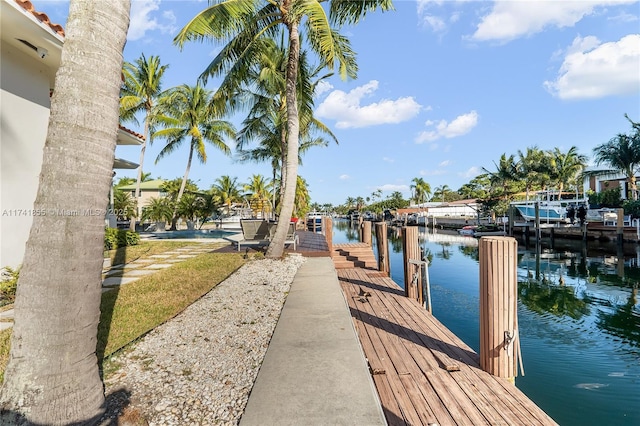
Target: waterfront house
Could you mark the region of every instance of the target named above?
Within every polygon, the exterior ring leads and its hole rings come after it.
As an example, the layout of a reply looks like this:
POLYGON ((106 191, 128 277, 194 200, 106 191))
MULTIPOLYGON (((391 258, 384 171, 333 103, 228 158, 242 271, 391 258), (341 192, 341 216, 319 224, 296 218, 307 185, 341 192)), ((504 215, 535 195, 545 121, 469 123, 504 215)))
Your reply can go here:
MULTIPOLYGON (((0 267, 8 266, 15 267, 21 263, 32 220, 28 213, 33 207, 38 186, 42 160, 42 154, 48 127, 50 103, 50 95, 54 89, 55 75, 59 66, 64 38, 64 28, 60 25, 51 23, 46 14, 36 11, 29 0, 0 0, 1 53, 0 66, 0 149, 1 153, 0 182, 0 267)), ((118 133, 118 145, 141 145, 144 136, 121 127, 118 133)), ((114 168, 138 168, 137 164, 121 159, 115 159, 114 168)), ((105 208, 109 200, 105 200, 105 208)))
MULTIPOLYGON (((585 193, 592 191, 596 193, 615 188, 619 188, 622 200, 627 200, 627 195, 630 189, 626 177, 623 173, 600 167, 587 167, 584 174, 583 187, 585 193)), ((640 174, 636 175, 637 182, 640 182, 640 174)))

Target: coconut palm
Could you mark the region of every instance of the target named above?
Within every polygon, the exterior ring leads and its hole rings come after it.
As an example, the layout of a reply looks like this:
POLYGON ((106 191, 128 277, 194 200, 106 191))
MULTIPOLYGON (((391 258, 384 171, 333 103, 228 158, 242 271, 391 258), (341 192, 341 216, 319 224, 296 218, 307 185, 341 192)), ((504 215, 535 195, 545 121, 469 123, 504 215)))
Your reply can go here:
MULTIPOLYGON (((300 126, 296 88, 301 41, 300 37, 301 25, 311 50, 317 54, 330 70, 338 67, 341 78, 355 77, 357 69, 354 53, 347 38, 341 35, 332 27, 331 22, 339 25, 356 23, 369 12, 378 9, 389 10, 393 8, 391 0, 333 1, 328 4, 328 15, 321 0, 228 0, 216 1, 190 21, 175 38, 175 42, 181 46, 188 41, 210 39, 223 40, 227 43, 202 74, 203 78, 221 75, 233 75, 236 80, 243 79, 262 47, 261 39, 275 37, 282 28, 286 28, 288 48, 288 57, 286 68, 287 152, 285 167, 286 175, 281 213, 282 217, 290 217, 293 212, 297 180, 299 131, 300 126)), ((288 228, 287 221, 280 221, 267 251, 267 257, 282 257, 288 228)))
MULTIPOLYGON (((162 78, 169 65, 162 65, 159 56, 152 56, 147 59, 143 53, 134 63, 127 62, 123 64, 122 73, 124 79, 121 90, 120 107, 120 116, 123 121, 132 121, 137 123, 136 114, 140 112, 144 113, 144 138, 140 150, 140 155, 137 179, 136 183, 135 196, 136 203, 140 198, 140 184, 143 180, 143 166, 147 139, 151 143, 150 137, 153 120, 154 107, 162 92, 162 78)), ((135 219, 132 219, 130 227, 135 231, 135 219)))
MULTIPOLYGON (((293 213, 292 217, 304 217, 310 210, 310 205, 309 205, 311 198, 309 193, 308 186, 306 180, 299 176, 298 175, 297 180, 294 215, 293 213)), ((319 211, 322 208, 318 208, 319 211)))
POLYGON ((231 214, 231 208, 233 204, 243 201, 243 197, 236 177, 232 178, 227 175, 225 175, 218 178, 212 186, 211 191, 212 195, 217 198, 218 201, 226 207, 226 214, 231 214))
POLYGON ((504 152, 500 158, 498 164, 493 163, 496 167, 496 171, 492 172, 483 167, 483 170, 488 173, 490 182, 493 187, 499 189, 499 192, 504 200, 508 199, 512 194, 518 192, 517 186, 519 177, 519 170, 515 158, 511 154, 508 158, 504 152))
POLYGON ((268 203, 269 201, 270 193, 272 182, 268 182, 264 177, 258 174, 254 174, 248 183, 243 186, 245 192, 252 205, 259 209, 263 218, 266 217, 266 213, 272 211, 268 203))
POLYGON ((440 196, 442 202, 445 202, 445 198, 447 194, 452 191, 448 185, 445 184, 443 185, 435 188, 434 193, 434 197, 440 196))
POLYGON ((634 133, 629 135, 625 134, 619 134, 608 142, 595 147, 593 151, 596 164, 600 164, 604 163, 616 170, 622 172, 625 176, 631 192, 631 196, 634 201, 638 199, 636 180, 636 174, 640 167, 640 129, 636 129, 634 133))
MULTIPOLYGON (((281 71, 286 67, 287 53, 282 43, 265 38, 263 51, 258 58, 258 62, 251 67, 248 79, 251 82, 238 89, 239 95, 231 96, 232 100, 242 96, 251 107, 237 138, 238 156, 240 161, 271 161, 274 182, 278 180, 277 172, 280 171, 280 182, 286 181, 286 168, 282 167, 286 162, 286 139, 287 135, 285 74, 281 71), (258 146, 252 149, 246 149, 253 142, 257 142, 258 146)), ((312 68, 308 62, 306 53, 302 52, 300 56, 297 97, 299 105, 300 127, 299 165, 302 165, 302 154, 314 146, 327 146, 328 142, 325 138, 316 136, 318 133, 325 134, 338 144, 337 139, 327 126, 313 116, 314 98, 317 84, 331 74, 317 77, 323 67, 312 68)), ((218 93, 233 93, 232 88, 223 86, 218 93)), ((284 186, 280 185, 280 197, 283 195, 284 186)), ((274 185, 273 204, 276 206, 275 189, 274 185)))
POLYGON ((535 146, 527 148, 524 152, 520 150, 518 152, 519 159, 516 165, 517 172, 516 173, 517 179, 525 184, 526 198, 528 201, 530 191, 541 188, 544 182, 549 182, 550 178, 549 162, 549 158, 546 153, 535 146))
POLYGON ((558 189, 561 194, 565 186, 576 185, 578 179, 588 160, 586 156, 578 153, 577 147, 573 146, 566 152, 562 152, 559 148, 555 148, 550 154, 550 174, 552 178, 557 184, 558 189))
MULTIPOLYGON (((103 260, 104 217, 96 215, 76 216, 48 214, 34 216, 18 281, 14 308, 15 316, 9 358, 0 395, 2 424, 36 424, 43 425, 96 423, 104 407, 104 392, 99 372, 96 345, 101 296, 101 275, 103 260)), ((60 65, 56 76, 38 189, 33 207, 34 211, 52 212, 65 207, 85 211, 103 208, 108 197, 112 181, 112 166, 119 120, 118 107, 124 44, 129 23, 130 0, 95 2, 71 0, 60 65)))
MULTIPOLYGON (((158 113, 155 119, 159 126, 164 127, 153 134, 154 138, 166 139, 166 144, 157 156, 156 163, 165 156, 175 151, 185 140, 189 139, 189 151, 187 163, 181 186, 176 199, 176 208, 180 202, 189 174, 194 153, 201 163, 206 163, 207 157, 205 142, 213 146, 227 155, 231 155, 231 150, 224 140, 224 136, 231 138, 235 138, 235 128, 230 122, 220 119, 219 115, 211 102, 211 92, 198 85, 194 86, 182 85, 168 91, 158 104, 158 113)), ((176 218, 174 214, 171 229, 175 229, 176 218)))
POLYGON ((431 194, 431 188, 429 184, 422 178, 417 177, 412 179, 413 185, 412 183, 411 187, 413 194, 414 201, 418 204, 426 202, 431 194))

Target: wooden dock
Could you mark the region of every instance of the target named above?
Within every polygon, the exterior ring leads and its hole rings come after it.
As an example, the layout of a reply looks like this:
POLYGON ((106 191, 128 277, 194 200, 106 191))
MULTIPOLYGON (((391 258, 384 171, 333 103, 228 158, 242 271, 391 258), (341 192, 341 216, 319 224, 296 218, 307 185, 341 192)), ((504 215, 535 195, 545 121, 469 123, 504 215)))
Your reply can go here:
POLYGON ((493 376, 480 369, 478 355, 416 302, 404 296, 404 291, 390 278, 375 269, 376 262, 371 248, 363 243, 335 244, 332 254, 340 283, 342 287, 388 423, 394 425, 555 425, 553 420, 510 382, 493 376))

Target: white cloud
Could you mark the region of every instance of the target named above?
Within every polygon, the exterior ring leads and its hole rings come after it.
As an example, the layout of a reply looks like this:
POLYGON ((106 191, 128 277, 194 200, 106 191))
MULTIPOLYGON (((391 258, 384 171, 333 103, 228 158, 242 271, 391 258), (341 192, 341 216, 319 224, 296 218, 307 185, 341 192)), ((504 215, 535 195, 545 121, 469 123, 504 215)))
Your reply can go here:
POLYGON ((347 174, 343 174, 339 176, 339 179, 342 180, 346 180, 350 179, 350 176, 347 174))
POLYGON ((400 184, 386 184, 384 185, 380 186, 377 188, 383 191, 386 192, 400 191, 399 192, 410 190, 408 185, 400 184))
POLYGON ((160 23, 154 15, 160 8, 161 0, 138 0, 131 3, 130 24, 128 34, 128 40, 138 40, 145 36, 147 31, 159 30, 163 33, 172 33, 176 31, 176 18, 173 12, 169 10, 161 13, 162 21, 160 23))
MULTIPOLYGON (((447 30, 449 23, 455 23, 460 20, 461 12, 457 10, 453 11, 447 16, 445 11, 443 11, 441 7, 445 2, 441 0, 417 0, 417 15, 423 26, 428 28, 437 33, 441 33, 447 30)), ((447 1, 446 3, 455 5, 459 3, 464 3, 464 0, 458 0, 456 1, 447 1)))
POLYGON ((477 176, 481 173, 482 169, 478 167, 474 166, 473 166, 469 168, 469 169, 462 173, 459 173, 459 176, 467 179, 471 179, 477 176))
POLYGON ((493 40, 505 42, 524 36, 531 35, 542 31, 546 28, 551 26, 560 28, 573 26, 587 15, 592 15, 597 7, 634 3, 638 0, 596 0, 561 1, 499 0, 494 3, 493 8, 489 14, 483 17, 471 39, 479 41, 493 40))
POLYGON ((346 93, 340 90, 333 90, 319 106, 316 111, 316 116, 323 118, 336 119, 336 128, 358 128, 384 124, 395 124, 409 120, 417 115, 422 107, 411 97, 402 97, 395 100, 384 99, 367 105, 360 105, 363 98, 370 96, 378 89, 378 81, 373 80, 346 93))
POLYGON ((552 81, 545 81, 543 85, 552 95, 562 99, 580 99, 599 98, 615 95, 627 95, 640 92, 640 34, 630 34, 615 42, 601 43, 598 39, 592 36, 586 37, 577 37, 565 53, 564 60, 559 70, 556 79, 552 81))
POLYGON ((449 160, 446 160, 442 161, 439 165, 439 167, 446 167, 450 165, 451 165, 452 162, 449 160))
POLYGON ((383 161, 390 163, 394 163, 395 161, 395 159, 387 157, 383 157, 383 161))
POLYGON ((443 138, 454 138, 468 133, 477 125, 479 116, 475 110, 459 116, 450 122, 442 120, 437 123, 430 120, 424 124, 429 127, 435 126, 435 129, 421 132, 415 139, 415 143, 421 143, 434 141, 443 138))
POLYGON ((447 173, 445 172, 447 171, 435 169, 437 170, 422 170, 418 173, 422 176, 434 176, 443 175, 447 173))
POLYGON ((334 86, 330 83, 325 80, 322 80, 317 83, 315 91, 315 95, 318 96, 333 89, 334 86))

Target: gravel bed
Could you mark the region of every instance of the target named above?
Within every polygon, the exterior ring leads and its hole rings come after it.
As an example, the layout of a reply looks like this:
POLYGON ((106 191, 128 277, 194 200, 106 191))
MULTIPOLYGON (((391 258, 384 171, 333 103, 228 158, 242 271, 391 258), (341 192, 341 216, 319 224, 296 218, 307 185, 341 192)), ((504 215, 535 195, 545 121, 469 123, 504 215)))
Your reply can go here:
POLYGON ((106 381, 107 412, 101 424, 198 425, 236 425, 241 417, 268 346, 294 275, 305 259, 299 255, 289 255, 283 260, 262 259, 249 262, 178 316, 153 330, 116 360, 122 366, 106 381), (127 424, 122 416, 118 424, 115 419, 125 405, 129 406, 123 417, 132 417, 127 424), (139 424, 135 421, 139 414, 143 418, 139 424))

